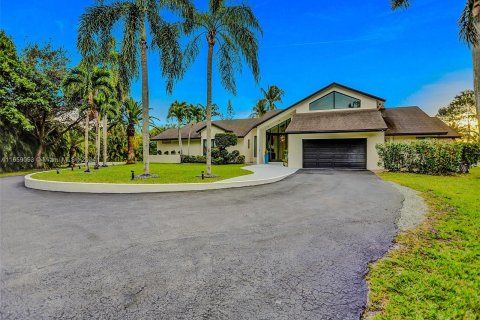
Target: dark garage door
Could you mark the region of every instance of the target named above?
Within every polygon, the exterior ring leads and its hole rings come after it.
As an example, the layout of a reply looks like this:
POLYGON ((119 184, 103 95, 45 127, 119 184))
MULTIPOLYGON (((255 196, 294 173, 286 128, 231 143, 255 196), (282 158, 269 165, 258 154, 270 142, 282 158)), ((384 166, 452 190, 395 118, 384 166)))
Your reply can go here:
POLYGON ((366 139, 339 139, 323 140, 303 140, 303 168, 345 168, 366 169, 366 139))

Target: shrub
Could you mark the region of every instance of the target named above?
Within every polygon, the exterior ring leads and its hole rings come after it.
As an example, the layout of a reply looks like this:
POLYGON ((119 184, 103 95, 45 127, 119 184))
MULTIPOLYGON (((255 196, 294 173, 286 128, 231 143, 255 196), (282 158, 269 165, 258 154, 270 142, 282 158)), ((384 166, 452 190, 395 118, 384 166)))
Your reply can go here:
POLYGON ((245 164, 245 156, 243 155, 239 155, 241 156, 238 156, 236 162, 234 163, 241 164, 245 164))
POLYGON ((376 146, 380 159, 379 165, 383 165, 386 170, 393 171, 402 171, 436 175, 444 175, 460 171, 464 172, 468 171, 468 166, 477 164, 480 157, 480 146, 477 144, 455 143, 440 143, 436 141, 428 140, 421 140, 410 143, 388 143, 376 146), (467 170, 461 169, 463 163, 467 170))
POLYGON ((198 163, 206 163, 206 157, 202 155, 198 156, 195 157, 195 162, 198 163))
POLYGON ((224 164, 225 159, 221 157, 215 157, 217 158, 212 158, 212 164, 216 165, 220 165, 224 164))

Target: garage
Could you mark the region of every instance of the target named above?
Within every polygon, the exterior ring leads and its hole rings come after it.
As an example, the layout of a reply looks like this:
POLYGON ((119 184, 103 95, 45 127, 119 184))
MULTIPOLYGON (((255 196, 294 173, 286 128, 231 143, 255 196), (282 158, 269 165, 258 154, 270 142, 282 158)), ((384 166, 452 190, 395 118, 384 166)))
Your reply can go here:
POLYGON ((366 147, 367 143, 366 139, 316 139, 314 140, 303 140, 303 168, 341 168, 366 169, 366 164, 367 160, 366 153, 366 147))

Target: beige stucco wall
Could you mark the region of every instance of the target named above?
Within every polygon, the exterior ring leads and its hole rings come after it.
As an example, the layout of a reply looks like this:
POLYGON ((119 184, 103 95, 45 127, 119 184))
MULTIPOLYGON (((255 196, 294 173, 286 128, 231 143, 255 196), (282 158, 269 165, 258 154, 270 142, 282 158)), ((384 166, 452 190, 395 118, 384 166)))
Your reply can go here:
POLYGON ((384 143, 384 132, 359 132, 357 133, 331 133, 309 134, 290 134, 288 137, 289 141, 288 166, 294 168, 302 168, 303 164, 303 139, 342 139, 363 138, 367 138, 367 170, 376 170, 381 169, 378 165, 379 158, 375 146, 378 144, 384 143))
MULTIPOLYGON (((319 93, 303 102, 299 104, 295 108, 298 113, 319 112, 333 111, 331 110, 321 110, 309 111, 309 104, 314 101, 334 91, 356 98, 361 100, 361 105, 360 109, 377 109, 377 100, 373 98, 357 93, 352 91, 337 87, 333 87, 319 93)), ((341 112, 347 110, 351 110, 353 109, 335 109, 335 111, 341 112)), ((354 109, 355 110, 359 109, 354 109)))
MULTIPOLYGON (((170 155, 174 149, 177 154, 180 150, 178 140, 162 140, 157 142, 157 150, 161 150, 163 155, 167 150, 170 155)), ((190 155, 201 155, 202 153, 200 139, 194 139, 190 141, 190 155)), ((187 155, 188 153, 188 138, 184 138, 186 139, 182 139, 182 154, 187 155)))

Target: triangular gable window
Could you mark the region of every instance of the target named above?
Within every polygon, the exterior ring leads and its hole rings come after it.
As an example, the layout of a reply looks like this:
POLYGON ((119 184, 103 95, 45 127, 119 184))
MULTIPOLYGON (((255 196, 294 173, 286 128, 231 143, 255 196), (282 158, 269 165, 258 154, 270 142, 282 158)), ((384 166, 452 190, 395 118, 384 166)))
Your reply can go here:
POLYGON ((347 109, 360 108, 362 102, 358 99, 344 94, 334 91, 330 93, 312 102, 311 102, 309 106, 310 110, 321 110, 342 109, 347 109))

